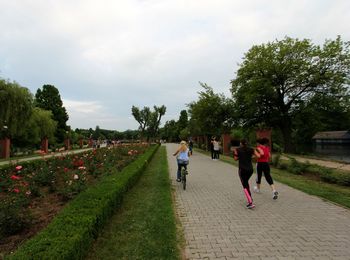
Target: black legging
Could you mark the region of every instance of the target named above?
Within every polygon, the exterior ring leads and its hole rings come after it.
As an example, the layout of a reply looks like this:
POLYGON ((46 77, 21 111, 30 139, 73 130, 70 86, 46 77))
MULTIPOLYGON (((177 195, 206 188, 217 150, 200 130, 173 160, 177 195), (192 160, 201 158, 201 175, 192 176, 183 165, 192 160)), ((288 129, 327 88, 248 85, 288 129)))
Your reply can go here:
POLYGON ((264 173, 265 178, 269 185, 271 185, 273 184, 273 180, 270 173, 270 167, 268 162, 258 162, 257 165, 257 177, 256 182, 257 184, 261 184, 262 173, 264 173))
POLYGON ((251 197, 250 187, 249 184, 249 180, 253 173, 253 169, 249 170, 244 169, 240 168, 239 171, 239 175, 242 185, 245 190, 246 188, 248 192, 251 197))

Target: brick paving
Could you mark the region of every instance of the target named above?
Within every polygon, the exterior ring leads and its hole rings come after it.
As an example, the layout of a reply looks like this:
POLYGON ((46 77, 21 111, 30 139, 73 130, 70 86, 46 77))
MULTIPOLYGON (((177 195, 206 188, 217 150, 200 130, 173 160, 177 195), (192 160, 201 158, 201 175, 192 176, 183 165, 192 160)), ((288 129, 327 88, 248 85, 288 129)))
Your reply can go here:
MULTIPOLYGON (((175 157, 171 155, 177 149, 177 144, 166 144, 168 156, 169 170, 175 193, 175 205, 177 214, 182 226, 186 242, 185 251, 186 259, 350 259, 350 210, 341 207, 276 182, 276 186, 280 194, 279 200, 274 201, 269 187, 263 178, 262 185, 262 194, 252 194, 256 208, 250 210, 245 208, 246 202, 242 190, 236 167, 220 161, 213 161, 207 156, 197 153, 192 156, 190 160, 188 180, 186 191, 182 190, 181 185, 175 181, 177 167, 175 157)), ((255 174, 249 183, 254 184, 255 174)))

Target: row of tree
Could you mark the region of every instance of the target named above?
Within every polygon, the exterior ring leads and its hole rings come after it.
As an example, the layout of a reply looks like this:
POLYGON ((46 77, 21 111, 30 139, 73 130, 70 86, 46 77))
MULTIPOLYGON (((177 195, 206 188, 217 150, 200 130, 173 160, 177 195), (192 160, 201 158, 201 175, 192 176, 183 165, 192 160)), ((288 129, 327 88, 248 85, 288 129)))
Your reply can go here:
POLYGON ((294 151, 296 144, 309 143, 313 135, 318 131, 350 129, 350 97, 349 93, 350 73, 350 43, 342 41, 341 37, 331 40, 326 40, 322 46, 316 45, 307 39, 301 40, 287 37, 282 40, 254 46, 245 54, 235 77, 231 82, 232 97, 226 97, 222 94, 214 93, 212 87, 200 82, 202 89, 197 100, 188 104, 188 110, 181 111, 179 119, 167 121, 164 127, 160 128, 161 117, 166 113, 166 106, 154 106, 152 111, 149 107, 139 108, 134 105, 130 111, 139 125, 139 132, 130 130, 123 132, 99 129, 91 130, 77 129, 72 132, 67 124, 68 115, 63 105, 58 91, 54 86, 45 85, 33 96, 28 89, 20 86, 16 83, 0 79, 0 131, 2 136, 9 135, 17 145, 37 144, 44 137, 49 138, 51 143, 61 143, 67 137, 77 139, 81 137, 99 139, 144 139, 148 140, 159 138, 175 141, 198 135, 217 136, 223 133, 239 130, 247 135, 248 129, 259 127, 274 128, 274 137, 288 152, 294 151))
POLYGON ((48 138, 52 143, 63 142, 66 132, 70 129, 66 124, 68 119, 68 115, 63 105, 58 90, 53 86, 44 84, 43 88, 38 90, 34 97, 27 88, 21 86, 17 83, 0 79, 0 101, 1 105, 0 116, 0 129, 1 137, 10 137, 14 145, 21 147, 28 146, 36 144, 40 144, 41 139, 48 138))
MULTIPOLYGON (((0 101, 1 105, 0 114, 0 139, 6 137, 11 138, 11 142, 12 148, 18 148, 19 151, 26 147, 30 150, 38 149, 42 139, 47 138, 49 141, 50 148, 62 147, 65 139, 70 139, 71 143, 77 143, 81 139, 89 139, 89 138, 105 140, 105 139, 114 140, 134 140, 139 139, 139 132, 136 130, 129 130, 122 132, 102 129, 98 126, 94 129, 76 129, 73 131, 67 123, 69 117, 61 99, 60 94, 57 88, 51 85, 45 85, 37 90, 35 96, 26 88, 21 86, 17 83, 2 79, 0 79, 0 101)), ((18 149, 10 149, 13 151, 18 149)))
POLYGON ((288 153, 295 151, 297 144, 310 143, 313 135, 319 131, 342 130, 350 129, 350 97, 349 93, 350 71, 350 43, 342 41, 340 36, 333 40, 326 40, 322 46, 313 44, 309 39, 300 40, 286 37, 282 40, 254 46, 244 55, 243 61, 239 66, 236 77, 231 81, 231 98, 215 93, 211 87, 204 83, 200 83, 202 89, 199 93, 199 99, 188 104, 188 113, 190 118, 186 126, 182 126, 180 121, 167 121, 161 132, 166 137, 172 139, 181 137, 180 133, 191 135, 216 135, 238 129, 247 136, 250 129, 265 127, 273 128, 274 140, 280 143, 288 153))

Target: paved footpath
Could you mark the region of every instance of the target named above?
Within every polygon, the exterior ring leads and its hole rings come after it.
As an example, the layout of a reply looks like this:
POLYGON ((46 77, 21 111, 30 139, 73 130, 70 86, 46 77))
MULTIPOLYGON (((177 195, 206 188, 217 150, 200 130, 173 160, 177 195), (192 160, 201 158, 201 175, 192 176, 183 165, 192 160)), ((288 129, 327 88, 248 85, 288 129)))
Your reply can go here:
MULTIPOLYGON (((182 225, 186 242, 185 251, 186 259, 350 259, 350 210, 335 205, 276 182, 280 196, 277 201, 272 200, 272 195, 267 183, 263 178, 261 194, 252 194, 256 208, 250 210, 245 208, 245 200, 236 167, 220 161, 213 161, 207 156, 197 153, 190 158, 188 181, 186 191, 182 190, 181 185, 175 181, 177 167, 175 157, 171 155, 179 145, 166 143, 170 173, 175 192, 176 211, 182 225)), ((251 179, 251 185, 253 185, 255 174, 251 179)))

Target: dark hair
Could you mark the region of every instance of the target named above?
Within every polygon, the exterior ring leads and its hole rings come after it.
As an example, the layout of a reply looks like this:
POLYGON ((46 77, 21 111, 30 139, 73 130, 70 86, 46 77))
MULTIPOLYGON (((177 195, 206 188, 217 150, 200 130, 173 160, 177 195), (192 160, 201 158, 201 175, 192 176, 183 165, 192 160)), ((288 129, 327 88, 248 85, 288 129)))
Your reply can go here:
POLYGON ((261 144, 262 145, 270 144, 269 143, 269 139, 265 137, 263 138, 261 138, 257 139, 257 143, 261 144))
POLYGON ((247 146, 248 143, 246 139, 241 139, 240 142, 244 147, 247 146))

